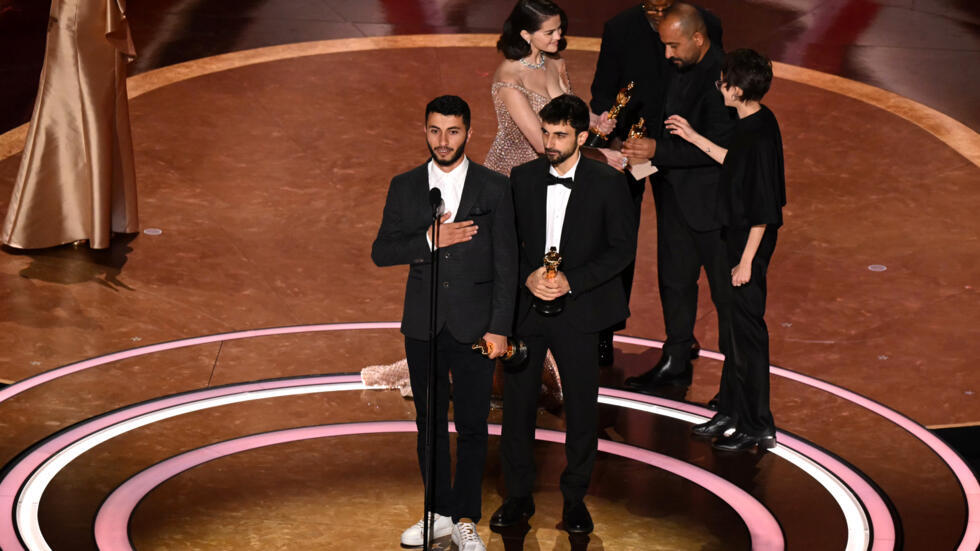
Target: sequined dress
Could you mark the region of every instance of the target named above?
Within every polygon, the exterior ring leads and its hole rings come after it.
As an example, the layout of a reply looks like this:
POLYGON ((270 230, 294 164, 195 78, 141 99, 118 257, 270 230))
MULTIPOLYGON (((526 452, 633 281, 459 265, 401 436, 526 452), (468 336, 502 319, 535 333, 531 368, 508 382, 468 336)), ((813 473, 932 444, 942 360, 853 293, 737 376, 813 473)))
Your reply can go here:
POLYGON ((485 166, 493 170, 508 176, 512 168, 538 158, 538 154, 511 116, 509 111, 498 92, 502 87, 514 88, 524 94, 533 111, 537 114, 551 99, 532 91, 516 83, 498 81, 492 85, 491 92, 498 123, 498 131, 484 162, 485 166))

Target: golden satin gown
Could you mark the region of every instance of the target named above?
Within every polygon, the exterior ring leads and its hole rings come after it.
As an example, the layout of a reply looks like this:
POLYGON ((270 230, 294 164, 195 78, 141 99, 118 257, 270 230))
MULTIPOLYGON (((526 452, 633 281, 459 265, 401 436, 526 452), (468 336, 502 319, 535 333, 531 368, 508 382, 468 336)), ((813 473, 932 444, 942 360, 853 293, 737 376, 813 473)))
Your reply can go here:
POLYGON ((44 62, 38 93, 16 182, 3 226, 2 242, 17 248, 42 248, 87 239, 92 248, 108 248, 112 232, 131 233, 138 231, 135 175, 126 83, 126 64, 136 56, 125 13, 125 0, 52 0, 44 62))

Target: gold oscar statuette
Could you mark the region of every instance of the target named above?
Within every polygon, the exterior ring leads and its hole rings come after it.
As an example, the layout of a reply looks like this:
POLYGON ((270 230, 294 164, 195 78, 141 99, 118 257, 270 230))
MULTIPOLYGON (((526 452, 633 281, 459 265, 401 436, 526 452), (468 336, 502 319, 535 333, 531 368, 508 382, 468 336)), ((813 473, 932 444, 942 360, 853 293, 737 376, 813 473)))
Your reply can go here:
POLYGON ((631 128, 628 134, 628 138, 633 139, 643 138, 646 137, 646 132, 645 121, 642 116, 631 128))
MULTIPOLYGON (((550 301, 545 301, 535 297, 533 301, 533 306, 538 313, 544 316, 553 316, 559 314, 563 311, 565 297, 562 296, 550 301)), ((545 277, 550 279, 557 278, 558 268, 562 261, 562 257, 555 247, 551 247, 549 251, 545 255, 543 261, 543 265, 545 269, 545 277)))
MULTIPOLYGON (((517 340, 507 339, 507 349, 503 355, 498 358, 507 366, 517 366, 523 363, 527 358, 528 353, 526 345, 523 340, 517 340)), ((472 345, 472 349, 477 350, 484 356, 489 356, 493 351, 493 345, 481 337, 480 341, 472 345)))
MULTIPOLYGON (((627 86, 621 89, 617 95, 616 103, 613 107, 609 109, 607 116, 609 120, 615 121, 624 107, 630 102, 632 96, 631 94, 636 82, 630 81, 627 86)), ((606 147, 610 141, 607 135, 601 132, 596 128, 591 128, 589 137, 585 144, 586 147, 606 147)))

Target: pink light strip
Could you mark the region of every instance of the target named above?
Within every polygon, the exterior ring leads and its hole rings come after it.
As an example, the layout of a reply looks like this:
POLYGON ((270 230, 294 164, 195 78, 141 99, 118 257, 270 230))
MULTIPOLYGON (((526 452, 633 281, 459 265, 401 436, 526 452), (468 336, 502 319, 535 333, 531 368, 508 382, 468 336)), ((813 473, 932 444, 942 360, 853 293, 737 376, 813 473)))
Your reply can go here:
MULTIPOLYGON (((873 532, 872 551, 883 551, 895 548, 896 538, 894 522, 888 507, 880 495, 866 480, 837 458, 802 440, 778 430, 777 440, 779 444, 794 450, 810 458, 846 484, 866 507, 873 532)), ((700 406, 647 395, 603 387, 599 389, 601 395, 643 402, 706 417, 712 417, 716 412, 700 406)))
MULTIPOLYGON (((332 375, 319 377, 256 382, 217 388, 168 397, 111 413, 81 424, 50 439, 30 451, 12 466, 0 483, 0 511, 14 511, 20 487, 27 481, 35 470, 60 450, 89 435, 126 420, 170 407, 206 399, 255 391, 306 386, 319 383, 345 383, 360 382, 360 375, 332 375)), ((9 551, 25 549, 19 540, 13 514, 2 514, 0 518, 0 550, 9 551)))
MULTIPOLYGON (((931 448, 950 468, 963 489, 967 504, 967 524, 958 551, 973 551, 980 547, 980 485, 976 477, 955 451, 919 424, 891 409, 843 388, 782 368, 771 366, 770 371, 775 375, 791 379, 805 385, 820 389, 864 407, 904 428, 931 448)), ((140 347, 63 366, 16 383, 0 391, 0 403, 30 389, 63 376, 111 362, 167 350, 223 341, 257 337, 308 332, 350 330, 389 329, 401 327, 399 322, 360 322, 356 323, 323 324, 250 330, 199 337, 140 347)), ((660 348, 663 343, 656 340, 616 335, 613 339, 617 342, 647 347, 660 348)), ((702 350, 699 356, 722 361, 723 356, 716 352, 702 350)), ((5 528, 0 522, 0 549, 4 540, 5 528)), ((4 497, 2 484, 0 486, 0 498, 4 497)))
MULTIPOLYGON (((967 506, 967 521, 963 537, 957 551, 975 551, 980 548, 980 483, 970 468, 955 451, 917 422, 886 406, 854 392, 821 380, 783 368, 770 366, 771 373, 832 394, 866 409, 890 421, 904 429, 925 444, 947 464, 963 489, 967 506)), ((662 342, 642 338, 614 336, 617 342, 649 347, 662 347, 662 342)), ((700 356, 722 361, 725 357, 720 353, 702 350, 700 356)), ((877 536, 878 526, 874 524, 877 536)))
MULTIPOLYGON (((81 440, 102 430, 138 417, 181 405, 228 396, 260 391, 329 384, 355 383, 360 381, 359 375, 324 375, 320 376, 257 382, 196 391, 166 398, 122 410, 81 424, 53 438, 23 458, 0 484, 0 510, 14 506, 19 489, 35 470, 59 451, 81 440)), ((602 388, 602 394, 661 406, 697 414, 712 413, 699 407, 634 393, 602 388)), ((16 536, 16 528, 12 518, 7 520, 0 516, 0 536, 9 535, 9 539, 4 542, 6 549, 22 549, 16 536), (8 526, 3 522, 10 522, 8 535, 8 526)), ((840 465, 846 472, 848 467, 840 465)))
MULTIPOLYGON (((179 474, 214 459, 262 447, 301 440, 339 436, 399 432, 416 432, 414 421, 390 421, 297 428, 245 437, 210 445, 184 453, 150 467, 131 478, 111 493, 98 512, 94 531, 98 548, 125 551, 132 551, 128 534, 128 524, 135 508, 146 495, 159 485, 179 474)), ((749 530, 753 551, 782 551, 785 546, 780 526, 769 510, 741 488, 714 474, 679 460, 641 448, 600 439, 599 451, 640 461, 686 479, 708 490, 729 504, 744 521, 749 530)), ((536 439, 559 443, 564 443, 564 433, 537 428, 536 439)), ((489 425, 489 433, 500 435, 500 425, 489 425)), ((450 422, 450 430, 456 430, 450 422)))

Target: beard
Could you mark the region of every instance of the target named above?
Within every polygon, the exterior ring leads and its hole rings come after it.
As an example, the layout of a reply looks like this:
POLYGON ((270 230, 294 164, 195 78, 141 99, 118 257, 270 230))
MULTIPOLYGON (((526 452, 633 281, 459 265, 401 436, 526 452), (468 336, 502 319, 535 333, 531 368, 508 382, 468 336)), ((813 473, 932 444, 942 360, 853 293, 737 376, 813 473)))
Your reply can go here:
POLYGON ((546 149, 545 152, 551 165, 555 166, 559 165, 571 157, 577 151, 575 147, 570 150, 564 151, 553 149, 546 149))
POLYGON ((451 157, 447 160, 440 159, 430 144, 427 141, 427 146, 430 152, 432 160, 437 164, 441 166, 451 166, 459 160, 465 152, 465 147, 469 139, 466 139, 454 152, 451 157))

